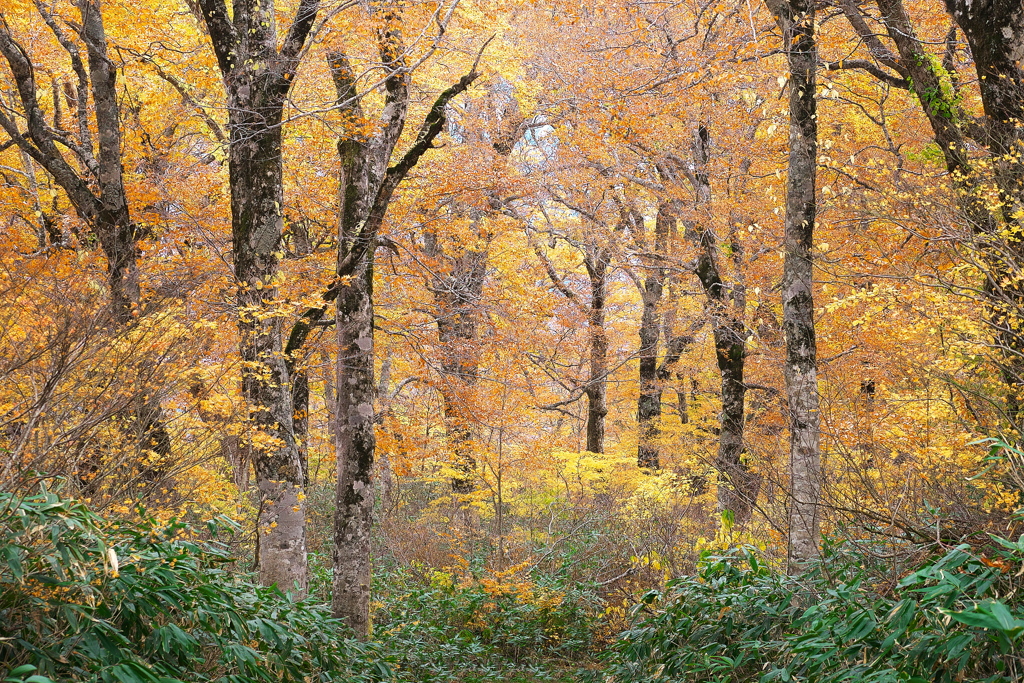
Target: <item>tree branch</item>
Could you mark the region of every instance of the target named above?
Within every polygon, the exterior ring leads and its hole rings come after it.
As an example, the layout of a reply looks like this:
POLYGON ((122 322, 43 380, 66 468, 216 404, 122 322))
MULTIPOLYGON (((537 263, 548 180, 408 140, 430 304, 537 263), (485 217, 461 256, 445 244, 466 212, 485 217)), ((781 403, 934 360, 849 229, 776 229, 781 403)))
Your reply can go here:
POLYGON ((198 0, 217 60, 223 76, 227 77, 235 68, 237 64, 239 44, 237 33, 234 26, 229 18, 224 0, 198 0))
POLYGON ((432 145, 433 141, 443 128, 446 118, 446 107, 453 98, 466 91, 479 75, 477 68, 483 51, 493 38, 493 35, 482 47, 470 71, 452 86, 440 94, 428 113, 412 146, 397 164, 387 169, 385 176, 377 193, 374 203, 350 252, 339 260, 338 275, 343 276, 353 273, 359 262, 372 246, 384 218, 392 196, 398 185, 432 145))

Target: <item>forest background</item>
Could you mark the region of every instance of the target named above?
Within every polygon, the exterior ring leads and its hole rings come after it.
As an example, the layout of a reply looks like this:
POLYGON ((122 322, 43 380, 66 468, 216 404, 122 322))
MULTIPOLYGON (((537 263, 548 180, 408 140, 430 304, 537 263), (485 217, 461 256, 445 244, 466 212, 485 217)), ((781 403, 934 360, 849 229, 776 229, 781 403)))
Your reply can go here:
MULTIPOLYGON (((93 623, 122 623, 125 577, 156 567, 192 566, 179 588, 224 580, 224 607, 248 603, 253 621, 294 610, 293 633, 323 628, 339 659, 324 664, 300 648, 295 665, 386 677, 452 667, 452 680, 490 680, 549 656, 561 663, 523 676, 563 675, 569 659, 627 681, 686 675, 827 677, 797 655, 787 624, 812 622, 807 597, 853 585, 877 602, 867 632, 846 612, 856 643, 903 618, 901 587, 947 601, 907 619, 898 637, 843 656, 888 673, 910 632, 950 631, 939 659, 951 678, 1016 675, 1024 623, 1013 599, 1021 548, 1000 538, 1015 533, 1024 479, 1019 442, 1024 358, 1020 256, 1024 213, 1024 9, 1010 1, 873 0, 730 2, 425 2, 156 0, 150 2, 6 0, 0 12, 0 477, 6 538, 1 609, 55 619, 48 647, 25 635, 27 615, 0 632, 0 660, 19 676, 58 675, 88 641, 61 609, 88 604, 93 623), (693 596, 719 580, 781 607, 770 638, 744 628, 708 636, 679 605, 705 605, 705 616, 742 610, 721 592, 693 596), (340 640, 319 606, 327 603, 357 638, 340 640), (691 636, 702 663, 666 661, 691 636), (740 634, 761 653, 741 662, 730 649, 740 634), (983 647, 995 648, 990 670, 967 672, 983 647), (767 641, 790 654, 766 665, 767 641), (949 573, 978 579, 945 590, 949 573)), ((85 680, 160 680, 155 664, 101 638, 73 675, 85 680)), ((174 611, 165 604, 134 625, 165 655, 174 611)), ((278 641, 258 628, 219 650, 278 641)), ((211 625, 193 624, 196 653, 213 646, 211 625)), ((212 681, 246 660, 203 668, 212 681)))

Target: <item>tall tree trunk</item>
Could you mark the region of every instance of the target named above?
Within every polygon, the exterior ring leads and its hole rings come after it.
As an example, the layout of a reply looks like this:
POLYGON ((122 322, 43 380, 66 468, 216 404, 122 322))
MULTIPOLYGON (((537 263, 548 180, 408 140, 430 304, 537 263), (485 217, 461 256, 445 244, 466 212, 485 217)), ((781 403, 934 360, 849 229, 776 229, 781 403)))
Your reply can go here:
POLYGON ((789 546, 788 557, 791 571, 797 571, 817 556, 820 537, 821 468, 820 461, 820 422, 813 298, 813 264, 811 252, 816 215, 816 181, 817 145, 816 88, 817 48, 814 35, 815 7, 813 0, 768 0, 782 30, 789 68, 790 126, 784 247, 785 255, 782 286, 784 327, 786 343, 785 377, 787 389, 790 425, 790 471, 791 485, 789 546))
MULTIPOLYGON (((131 324, 139 310, 141 296, 138 265, 138 232, 131 218, 123 177, 121 124, 116 84, 117 70, 109 55, 103 19, 98 0, 76 0, 82 24, 78 33, 86 48, 86 61, 82 60, 80 47, 62 29, 58 20, 45 5, 37 4, 37 9, 58 42, 69 56, 78 86, 66 85, 66 92, 73 94, 78 135, 74 150, 85 171, 80 172, 67 162, 57 146, 56 130, 47 126, 39 101, 33 66, 28 53, 12 36, 5 25, 0 22, 0 51, 11 68, 28 125, 27 135, 22 135, 14 121, 0 111, 0 125, 25 154, 40 164, 66 193, 80 219, 93 230, 106 257, 111 315, 117 327, 124 328, 131 324), (88 106, 89 91, 94 105, 91 117, 88 106), (93 126, 97 137, 94 145, 93 126)), ((150 451, 158 455, 158 462, 142 467, 142 475, 153 483, 160 478, 160 461, 171 455, 171 445, 158 396, 143 386, 131 413, 139 451, 150 451)), ((98 464, 91 462, 86 468, 91 475, 98 464)))
POLYGON ((283 223, 282 115, 284 103, 295 77, 302 50, 319 8, 319 0, 301 0, 279 50, 275 2, 236 2, 230 15, 223 0, 198 0, 228 95, 229 155, 233 249, 240 336, 239 349, 242 362, 242 393, 248 404, 253 431, 252 456, 260 502, 257 524, 259 581, 304 596, 307 583, 304 468, 294 434, 294 413, 291 380, 283 348, 282 319, 274 313, 283 223))
POLYGON ((1007 389, 1007 418, 1018 435, 1024 433, 1024 287, 1018 275, 1024 267, 1024 109, 1024 9, 1017 0, 984 0, 977 2, 962 0, 946 0, 946 5, 968 40, 978 76, 985 117, 980 136, 989 149, 992 164, 991 181, 998 191, 999 202, 993 209, 998 229, 987 234, 982 246, 987 258, 985 293, 991 298, 990 322, 1002 351, 1001 370, 1007 389))
MULTIPOLYGON (((743 461, 745 446, 745 408, 746 386, 744 379, 747 334, 744 322, 746 300, 742 281, 726 282, 718 261, 718 239, 711 227, 695 228, 688 230, 691 240, 698 249, 695 272, 707 299, 706 311, 712 330, 721 384, 721 405, 719 443, 715 463, 722 479, 718 489, 718 508, 731 511, 737 523, 748 521, 760 487, 760 480, 743 461)), ((706 206, 711 202, 712 192, 708 171, 710 156, 710 136, 707 127, 700 125, 694 138, 694 166, 692 174, 697 206, 706 206)), ((733 244, 733 254, 739 268, 740 245, 733 244)), ((667 167, 664 175, 674 175, 667 167)))
MULTIPOLYGON (((341 166, 339 188, 339 275, 345 255, 361 247, 364 253, 339 286, 335 307, 338 353, 336 364, 336 410, 335 421, 337 470, 334 527, 333 614, 345 620, 358 636, 367 638, 369 631, 370 539, 374 490, 371 477, 376 441, 374 429, 373 274, 374 244, 364 243, 377 237, 360 233, 360 226, 369 213, 382 177, 381 164, 388 160, 375 154, 374 144, 391 144, 385 153, 389 156, 404 123, 407 81, 405 76, 392 74, 387 92, 395 118, 388 121, 383 140, 369 140, 359 135, 350 135, 339 139, 338 148, 341 166)), ((345 55, 337 53, 328 57, 345 125, 352 125, 363 119, 363 112, 355 93, 355 76, 345 55)))
MULTIPOLYGON (((333 614, 350 625, 358 636, 365 639, 369 631, 370 537, 372 518, 373 486, 371 478, 375 447, 374 425, 373 268, 377 238, 395 189, 431 145, 444 126, 447 102, 465 90, 477 76, 476 67, 436 99, 411 147, 394 166, 387 166, 404 127, 409 99, 409 78, 404 61, 405 49, 399 33, 400 19, 389 6, 378 34, 379 52, 388 75, 385 80, 385 102, 381 117, 381 132, 370 140, 357 133, 348 133, 338 142, 341 170, 339 181, 339 249, 336 281, 324 296, 325 301, 335 300, 339 353, 337 364, 337 479, 334 541, 333 614)), ((335 53, 328 57, 340 112, 353 127, 362 127, 363 115, 355 90, 355 75, 345 54, 335 53)), ((324 306, 306 312, 304 320, 320 319, 324 306)))
POLYGON ((249 405, 251 425, 255 433, 253 461, 261 502, 257 528, 260 538, 259 574, 261 582, 290 590, 297 584, 299 593, 305 593, 306 571, 304 470, 293 431, 294 415, 289 372, 282 354, 282 318, 268 313, 277 303, 278 256, 282 227, 283 194, 280 119, 281 111, 279 102, 261 103, 235 95, 229 111, 230 148, 229 153, 235 278, 238 283, 239 345, 243 368, 242 392, 249 405))
POLYGON ((338 462, 334 538, 333 610, 336 616, 342 617, 357 634, 365 638, 369 632, 370 545, 374 489, 371 477, 375 448, 374 418, 373 317, 372 283, 373 259, 368 256, 363 265, 343 287, 336 304, 338 345, 337 378, 337 432, 336 453, 338 462))
POLYGON ((658 443, 660 436, 661 403, 663 388, 658 376, 659 339, 661 334, 660 315, 659 309, 663 292, 665 273, 660 257, 666 255, 671 225, 678 219, 669 201, 659 204, 655 227, 654 252, 658 257, 648 268, 641 292, 643 306, 640 326, 639 373, 640 394, 638 400, 638 446, 637 465, 642 468, 655 470, 660 467, 660 447, 658 443))

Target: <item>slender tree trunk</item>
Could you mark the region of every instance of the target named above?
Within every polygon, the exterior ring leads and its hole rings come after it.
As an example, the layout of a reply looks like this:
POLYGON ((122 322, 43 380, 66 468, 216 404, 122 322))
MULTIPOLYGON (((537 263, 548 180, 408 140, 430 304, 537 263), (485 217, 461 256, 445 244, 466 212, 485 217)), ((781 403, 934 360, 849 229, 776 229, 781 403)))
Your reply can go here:
MULTIPOLYGON (((663 388, 658 376, 658 353, 661 330, 659 308, 663 292, 664 268, 659 261, 649 267, 641 293, 643 304, 640 329, 639 372, 640 394, 638 400, 638 422, 639 434, 637 464, 642 468, 655 470, 660 467, 660 449, 658 442, 660 435, 661 402, 663 388)), ((676 219, 675 213, 666 201, 659 205, 656 219, 654 253, 660 255, 665 255, 671 225, 676 219)))
POLYGON ((585 261, 590 281, 591 292, 588 315, 588 324, 590 339, 589 377, 586 390, 588 402, 586 429, 587 452, 604 453, 605 422, 608 411, 607 404, 608 368, 607 364, 608 340, 605 328, 605 309, 607 294, 607 273, 609 258, 606 250, 599 248, 593 248, 585 261))
POLYGON ((610 262, 610 255, 607 249, 596 244, 595 240, 587 239, 582 248, 584 265, 587 271, 590 285, 590 297, 585 305, 579 296, 559 275, 554 265, 537 244, 533 248, 555 288, 573 304, 579 312, 585 315, 588 321, 589 375, 583 387, 583 393, 587 398, 587 416, 585 425, 586 451, 603 454, 605 437, 605 422, 607 414, 607 401, 608 369, 607 364, 608 344, 605 326, 605 310, 607 298, 607 273, 610 262))
POLYGON ((784 248, 785 254, 782 288, 786 353, 785 370, 790 422, 790 466, 791 488, 789 545, 788 557, 791 571, 797 571, 817 556, 820 537, 821 468, 820 461, 820 422, 813 298, 813 265, 811 252, 816 215, 816 182, 817 144, 816 89, 817 49, 814 35, 815 7, 813 0, 779 0, 769 3, 780 23, 789 65, 790 127, 784 248))
MULTIPOLYGON (((721 384, 721 405, 719 443, 715 463, 722 479, 718 488, 718 506, 721 511, 731 511, 737 524, 748 520, 760 487, 760 481, 742 460, 745 448, 745 406, 746 386, 744 379, 746 350, 745 305, 744 287, 738 282, 726 283, 718 263, 718 239, 710 227, 700 229, 695 226, 687 232, 698 250, 695 271, 707 299, 706 312, 712 329, 721 384), (730 307, 730 296, 734 299, 730 307)), ((700 125, 694 139, 694 181, 697 206, 710 204, 712 192, 707 168, 710 160, 710 138, 708 128, 700 125)), ((736 255, 740 246, 734 245, 736 255)))

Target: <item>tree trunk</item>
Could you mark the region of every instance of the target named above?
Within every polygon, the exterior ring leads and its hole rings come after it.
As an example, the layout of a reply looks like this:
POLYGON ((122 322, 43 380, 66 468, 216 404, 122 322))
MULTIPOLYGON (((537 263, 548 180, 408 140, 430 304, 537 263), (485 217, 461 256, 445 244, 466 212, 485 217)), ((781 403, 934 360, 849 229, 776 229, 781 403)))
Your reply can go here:
MULTIPOLYGON (((1024 210, 1024 71, 1021 60, 1024 55, 1024 10, 1018 0, 984 0, 974 3, 964 0, 946 0, 946 5, 968 40, 975 63, 985 116, 982 139, 991 154, 991 180, 998 191, 999 201, 993 209, 997 229, 986 232, 982 246, 987 262, 985 293, 991 299, 989 319, 1002 353, 1001 370, 1007 388, 1006 413, 1013 429, 1020 435, 1024 429, 1024 288, 1018 275, 1024 266, 1024 239, 1022 235, 1024 210)), ((981 203, 975 194, 969 201, 981 203)))
POLYGON ((608 369, 607 364, 608 340, 605 328, 605 307, 607 296, 607 271, 609 263, 609 257, 607 250, 593 246, 584 261, 589 276, 591 293, 588 314, 590 366, 586 392, 588 403, 586 429, 586 450, 595 453, 604 453, 605 422, 608 411, 607 402, 608 369))
MULTIPOLYGON (((476 465, 473 450, 470 408, 472 404, 470 393, 477 380, 478 369, 477 336, 477 307, 482 294, 488 256, 487 250, 469 249, 452 258, 448 274, 436 276, 432 291, 437 310, 434 317, 441 349, 441 362, 442 380, 439 387, 443 402, 448 442, 452 452, 452 490, 459 495, 474 491, 476 465)), ((435 234, 428 232, 425 236, 425 252, 432 257, 439 260, 445 256, 435 234)))
POLYGON ((984 272, 983 294, 987 319, 1001 352, 1000 368, 1006 390, 1005 414, 1013 429, 1020 434, 1024 378, 1024 290, 1015 274, 1024 266, 1024 244, 1021 237, 1020 209, 1024 208, 1024 164, 1021 160, 1024 131, 1018 124, 1024 117, 1024 75, 1018 59, 1024 50, 1024 15, 1017 0, 946 0, 945 5, 967 38, 974 59, 985 117, 978 123, 960 106, 950 47, 940 68, 938 59, 928 53, 916 34, 902 0, 876 0, 885 29, 895 46, 898 58, 888 51, 868 25, 867 18, 852 0, 842 2, 842 10, 878 61, 899 72, 905 79, 901 85, 914 91, 931 126, 935 142, 942 151, 961 210, 976 243, 972 245, 984 272), (981 163, 974 163, 968 153, 967 137, 988 150, 990 157, 981 163), (1001 201, 991 203, 987 198, 993 188, 1001 201))
POLYGON ((374 421, 373 314, 372 288, 373 266, 372 251, 368 251, 365 264, 342 289, 336 304, 338 345, 337 378, 337 479, 334 544, 333 613, 344 620, 363 639, 369 634, 370 538, 374 489, 371 477, 375 447, 374 421))
POLYGON ((239 346, 243 367, 242 392, 249 405, 250 418, 254 432, 253 462, 261 503, 257 528, 260 538, 258 563, 260 580, 266 585, 276 584, 283 590, 292 590, 295 584, 303 595, 306 585, 305 504, 303 468, 294 434, 294 412, 288 368, 282 355, 282 322, 279 316, 267 313, 276 305, 278 265, 277 251, 281 245, 283 193, 280 121, 281 109, 277 102, 260 107, 254 99, 235 97, 229 111, 230 148, 229 159, 232 199, 232 218, 235 278, 238 283, 239 346))
POLYGON ((816 183, 817 143, 816 92, 817 47, 814 34, 815 6, 812 0, 773 0, 769 4, 781 26, 789 67, 790 127, 784 247, 785 253, 782 287, 786 357, 784 372, 787 388, 790 424, 790 475, 791 479, 790 524, 788 558, 790 571, 798 571, 817 556, 820 533, 821 468, 820 463, 820 421, 813 300, 813 265, 811 252, 816 215, 816 183))
MULTIPOLYGON (((654 470, 660 468, 660 448, 658 442, 660 435, 661 400, 663 388, 658 376, 658 352, 661 329, 659 308, 663 292, 664 269, 660 261, 649 266, 641 293, 643 306, 640 329, 639 372, 640 394, 638 400, 638 424, 639 434, 637 463, 639 467, 654 470)), ((671 225, 677 219, 668 202, 662 202, 659 206, 656 219, 654 253, 660 255, 665 255, 671 225)))
POLYGON ((258 4, 235 3, 229 16, 224 0, 198 0, 228 95, 229 155, 234 273, 238 287, 237 298, 242 368, 242 393, 248 404, 253 431, 251 451, 260 501, 257 529, 258 540, 257 563, 261 583, 305 595, 307 582, 304 468, 294 434, 294 411, 290 373, 283 347, 282 319, 275 313, 279 259, 283 229, 282 119, 284 102, 294 80, 302 50, 319 8, 319 0, 301 0, 279 50, 275 4, 272 0, 258 4))
MULTIPOLYGON (((721 478, 718 488, 718 506, 721 511, 730 510, 736 523, 748 521, 760 487, 760 481, 742 460, 745 444, 745 406, 746 386, 744 379, 746 350, 745 303, 744 289, 741 282, 726 283, 718 262, 718 239, 711 228, 695 228, 689 230, 691 240, 698 249, 695 272, 707 299, 706 311, 712 330, 721 382, 721 405, 719 441, 715 464, 721 478), (730 308, 730 296, 734 299, 730 308)), ((701 124, 694 138, 694 183, 697 205, 710 203, 712 190, 708 173, 710 138, 708 129, 701 124)), ((738 262, 739 245, 734 245, 734 256, 738 262)))
MULTIPOLYGON (((396 187, 431 145, 443 127, 445 106, 477 77, 476 68, 436 99, 412 147, 394 166, 387 166, 405 123, 409 98, 409 77, 403 61, 405 50, 398 32, 399 18, 391 13, 378 33, 380 56, 389 73, 384 83, 386 91, 381 133, 369 140, 357 133, 347 133, 337 143, 340 159, 338 280, 324 296, 325 302, 334 297, 339 351, 337 366, 337 478, 334 542, 333 614, 350 625, 360 639, 369 637, 370 542, 373 490, 371 477, 375 450, 373 319, 373 266, 377 237, 396 187)), ((355 92, 355 75, 344 53, 334 53, 328 57, 340 111, 350 125, 360 125, 364 117, 355 92)), ((314 318, 323 307, 309 310, 305 317, 314 318)))

